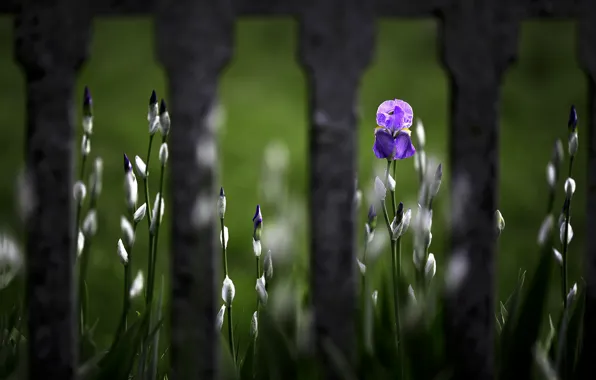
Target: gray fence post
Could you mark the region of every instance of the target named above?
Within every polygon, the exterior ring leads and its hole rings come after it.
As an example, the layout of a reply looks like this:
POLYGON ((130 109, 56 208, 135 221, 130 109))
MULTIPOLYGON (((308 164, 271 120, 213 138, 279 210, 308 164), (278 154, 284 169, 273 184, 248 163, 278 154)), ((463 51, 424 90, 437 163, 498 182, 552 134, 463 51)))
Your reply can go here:
MULTIPOLYGON (((309 84, 310 144, 310 217, 311 245, 311 287, 314 312, 316 336, 319 350, 323 339, 328 339, 351 361, 355 356, 355 298, 356 286, 354 230, 354 183, 356 174, 357 98, 360 80, 372 55, 374 35, 373 3, 363 0, 353 0, 345 1, 323 0, 304 4, 300 21, 300 59, 307 72, 309 84)), ((326 368, 329 379, 336 376, 328 362, 326 368)))
POLYGON ((74 249, 73 180, 73 137, 75 132, 74 93, 78 69, 86 58, 90 31, 90 20, 84 1, 68 0, 43 1, 38 0, 24 2, 15 18, 15 55, 24 72, 26 80, 27 107, 26 152, 27 177, 32 196, 31 212, 27 217, 27 275, 29 379, 74 379, 76 374, 78 342, 74 277, 75 254, 74 249))
POLYGON ((494 300, 496 228, 494 222, 494 213, 497 206, 498 172, 499 104, 501 75, 514 54, 517 42, 515 13, 504 15, 510 5, 500 4, 499 0, 485 0, 478 2, 460 1, 444 7, 441 11, 442 58, 449 74, 451 90, 451 108, 450 123, 451 131, 450 152, 452 176, 451 200, 452 204, 451 236, 452 256, 459 255, 468 262, 468 269, 460 286, 447 293, 446 326, 446 342, 451 361, 454 365, 454 378, 485 380, 494 378, 494 300))
POLYGON ((217 364, 219 353, 219 332, 215 329, 216 302, 220 302, 219 263, 220 254, 216 216, 217 158, 214 126, 209 124, 209 115, 215 105, 219 74, 230 58, 232 49, 233 17, 231 2, 226 0, 209 1, 179 0, 174 2, 163 0, 156 11, 156 33, 158 56, 166 71, 169 83, 169 108, 172 121, 171 136, 171 167, 169 189, 172 195, 171 218, 172 222, 171 255, 172 307, 171 311, 172 339, 171 349, 172 379, 216 379, 218 375, 217 364))

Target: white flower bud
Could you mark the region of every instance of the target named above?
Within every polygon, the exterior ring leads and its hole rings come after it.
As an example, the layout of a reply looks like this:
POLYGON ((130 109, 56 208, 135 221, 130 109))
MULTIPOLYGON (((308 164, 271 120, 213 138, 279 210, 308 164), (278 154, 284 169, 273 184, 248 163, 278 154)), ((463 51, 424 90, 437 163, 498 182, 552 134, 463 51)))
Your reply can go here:
POLYGON ((266 253, 263 265, 263 271, 266 278, 269 282, 272 279, 273 273, 272 257, 271 250, 268 250, 267 255, 266 253))
POLYGON ((159 109, 159 106, 157 102, 154 103, 149 105, 148 114, 148 118, 147 116, 148 122, 149 133, 151 136, 156 133, 159 127, 159 117, 158 113, 159 109))
POLYGON ((407 231, 411 222, 412 214, 411 208, 410 210, 409 208, 404 214, 401 221, 402 227, 401 236, 403 236, 407 231))
POLYGON ((126 203, 129 210, 135 210, 138 197, 138 189, 136 177, 132 171, 125 174, 125 189, 126 203))
POLYGON ((235 288, 234 284, 231 279, 227 276, 226 276, 223 282, 222 291, 222 298, 224 302, 227 306, 231 305, 235 296, 235 288))
POLYGON ((127 247, 132 247, 134 243, 135 237, 135 233, 133 227, 127 218, 121 215, 121 219, 120 224, 123 241, 127 247))
POLYGON ((574 193, 576 188, 576 184, 574 179, 572 178, 567 178, 564 185, 564 189, 566 194, 567 199, 568 197, 570 200, 574 193))
POLYGON ((142 271, 139 270, 136 276, 131 285, 131 287, 129 293, 130 298, 133 298, 139 295, 142 291, 144 287, 144 277, 142 271))
POLYGON ((78 181, 74 184, 73 189, 73 194, 75 201, 77 205, 81 205, 84 201, 87 192, 86 187, 82 181, 78 181))
POLYGON ((220 243, 221 243, 223 248, 226 249, 228 245, 229 235, 227 226, 224 226, 223 233, 223 235, 220 231, 220 243), (222 234, 223 236, 223 242, 222 239, 222 234))
POLYGON ((504 230, 505 226, 505 221, 500 211, 498 210, 495 211, 496 226, 500 233, 504 230))
POLYGON ((574 234, 573 229, 570 223, 562 223, 560 227, 560 240, 562 244, 565 244, 565 240, 567 241, 566 244, 570 243, 572 239, 574 234), (567 225, 569 230, 565 231, 565 226, 567 225), (566 231, 567 233, 567 239, 565 239, 565 233, 566 231))
POLYGON ((363 198, 362 191, 357 189, 355 193, 355 201, 356 209, 359 209, 361 205, 362 201, 362 196, 363 198))
POLYGON ((255 311, 252 316, 251 320, 250 333, 251 338, 256 339, 258 335, 258 316, 257 311, 255 311))
POLYGON ((167 143, 164 142, 160 147, 159 154, 159 159, 162 166, 165 166, 167 162, 169 156, 169 152, 167 143))
POLYGON ((91 149, 90 144, 90 139, 87 135, 83 135, 81 145, 81 153, 83 157, 85 157, 89 155, 91 149))
POLYGON ((374 307, 375 306, 377 305, 378 297, 378 291, 376 290, 372 292, 371 296, 373 303, 374 307))
POLYGON ((363 277, 366 273, 366 265, 359 260, 357 258, 357 262, 361 275, 363 275, 363 277))
POLYGON ((416 249, 415 247, 413 254, 413 261, 414 265, 417 270, 421 270, 422 268, 425 252, 421 249, 416 249))
POLYGON ((160 133, 161 131, 162 136, 168 136, 171 125, 171 122, 170 117, 168 112, 166 111, 166 112, 161 114, 160 116, 159 123, 160 133))
POLYGON ((137 173, 140 177, 140 178, 145 179, 146 177, 147 171, 147 167, 142 158, 137 155, 135 157, 135 166, 137 173))
POLYGON ((562 254, 555 248, 553 248, 553 254, 555 258, 555 259, 559 265, 563 265, 563 261, 562 254))
POLYGON ((408 290, 408 294, 410 298, 413 303, 416 303, 417 301, 413 287, 410 285, 409 284, 408 290))
POLYGON ((539 230, 538 237, 537 241, 538 241, 539 246, 541 246, 546 243, 547 238, 549 237, 554 223, 554 218, 550 213, 544 220, 539 230))
POLYGON ((117 252, 120 260, 123 265, 127 265, 128 263, 128 254, 124 246, 122 239, 119 239, 117 245, 117 252))
POLYGON ((390 174, 388 177, 388 187, 391 192, 395 192, 396 182, 390 174))
POLYGON ((421 149, 423 149, 425 145, 426 140, 425 131, 422 121, 418 118, 416 125, 415 131, 417 138, 418 144, 421 149))
POLYGON ((93 170, 90 177, 90 189, 92 197, 98 198, 101 193, 102 189, 103 162, 102 157, 95 157, 94 163, 93 170))
POLYGON ((223 219, 225 215, 226 209, 226 202, 227 204, 226 197, 222 186, 220 191, 220 195, 218 199, 217 206, 218 213, 219 219, 223 219))
POLYGON ((567 303, 568 305, 572 303, 574 300, 577 294, 577 283, 574 283, 573 287, 570 290, 567 296, 567 303))
POLYGON ((88 116, 84 116, 82 119, 82 124, 83 130, 85 134, 92 134, 93 130, 93 117, 88 116))
POLYGON ((255 289, 257 293, 259 300, 262 305, 266 305, 268 300, 268 293, 267 293, 265 285, 266 285, 265 278, 266 277, 262 276, 261 277, 257 279, 255 289))
POLYGON ((225 317, 226 304, 222 305, 216 317, 216 326, 218 331, 220 331, 223 325, 224 315, 225 317))
POLYGON ((78 232, 77 243, 77 257, 80 256, 84 248, 85 242, 85 237, 82 231, 79 230, 78 232))
POLYGON ((386 188, 381 179, 377 176, 375 180, 375 192, 376 196, 379 200, 384 201, 386 197, 386 188))
POLYGON ((261 244, 260 240, 254 240, 253 238, 253 250, 254 254, 256 257, 260 257, 261 255, 261 244))
POLYGON ((556 170, 555 165, 551 162, 550 161, 547 165, 546 170, 547 183, 551 189, 555 187, 556 177, 556 170))
POLYGON ((425 267, 425 276, 427 280, 430 280, 435 276, 436 272, 436 262, 435 257, 433 253, 429 253, 425 267))
POLYGON ((90 238, 94 236, 96 234, 97 230, 97 213, 95 209, 90 209, 92 210, 89 210, 82 224, 82 231, 84 235, 86 238, 90 238))
POLYGON ((574 132, 570 134, 568 144, 568 148, 569 154, 571 157, 575 156, 578 150, 578 136, 577 132, 574 132))
POLYGON ((165 200, 161 197, 160 193, 157 193, 156 196, 153 210, 152 211, 152 218, 150 228, 150 233, 155 235, 157 224, 161 224, 165 210, 165 200), (159 219, 157 217, 159 211, 159 219))
POLYGON ((133 218, 135 223, 139 223, 140 221, 144 219, 146 212, 146 203, 144 203, 139 207, 138 207, 134 214, 133 218))

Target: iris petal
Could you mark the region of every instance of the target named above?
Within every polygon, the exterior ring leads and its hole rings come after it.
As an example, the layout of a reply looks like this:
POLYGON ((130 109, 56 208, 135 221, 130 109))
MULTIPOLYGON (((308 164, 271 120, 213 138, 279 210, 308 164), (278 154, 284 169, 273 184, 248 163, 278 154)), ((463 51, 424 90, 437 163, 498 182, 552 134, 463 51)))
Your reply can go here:
POLYGON ((416 151, 414 146, 413 146, 411 138, 409 134, 404 132, 400 132, 396 137, 394 142, 396 151, 395 155, 395 159, 403 159, 408 158, 414 155, 416 151))
POLYGON ((383 128, 375 130, 375 139, 373 147, 373 151, 376 157, 382 159, 390 159, 394 157, 396 153, 396 144, 391 133, 387 130, 383 128))

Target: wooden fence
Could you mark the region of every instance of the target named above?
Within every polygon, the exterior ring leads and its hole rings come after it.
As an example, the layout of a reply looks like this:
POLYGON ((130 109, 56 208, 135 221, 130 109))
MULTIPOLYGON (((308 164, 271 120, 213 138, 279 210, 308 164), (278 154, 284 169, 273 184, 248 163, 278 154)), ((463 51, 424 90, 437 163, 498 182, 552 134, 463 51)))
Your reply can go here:
MULTIPOLYGON (((353 210, 358 86, 375 50, 375 20, 380 17, 439 18, 441 57, 449 78, 451 103, 449 121, 451 138, 450 165, 454 178, 470 177, 470 194, 463 211, 467 216, 452 233, 452 245, 469 250, 472 269, 452 301, 458 305, 447 310, 448 342, 459 379, 493 379, 493 356, 495 257, 493 214, 497 204, 500 87, 505 71, 516 56, 521 21, 533 18, 567 18, 577 20, 578 57, 589 82, 588 122, 582 124, 582 142, 588 146, 587 237, 596 232, 596 2, 592 0, 22 0, 0 0, 0 14, 14 15, 15 56, 26 77, 27 111, 26 155, 33 186, 35 217, 28 223, 29 379, 74 379, 77 360, 74 269, 72 196, 75 123, 73 92, 80 66, 88 58, 93 17, 139 15, 155 17, 157 58, 168 76, 170 108, 176 124, 171 133, 171 179, 169 185, 173 198, 171 234, 172 270, 172 327, 171 359, 174 379, 213 379, 217 372, 216 294, 219 290, 216 223, 198 223, 191 215, 196 202, 216 203, 216 169, 213 163, 196 161, 197 144, 214 144, 215 136, 207 117, 215 102, 219 74, 233 56, 235 18, 248 15, 297 17, 300 24, 299 60, 308 75, 310 140, 311 280, 317 338, 328 336, 349 358, 355 355, 355 244, 343 235, 354 227, 353 210), (346 143, 334 144, 339 133, 346 143)), ((596 239, 588 239, 585 255, 587 298, 583 343, 586 356, 596 359, 596 239)))

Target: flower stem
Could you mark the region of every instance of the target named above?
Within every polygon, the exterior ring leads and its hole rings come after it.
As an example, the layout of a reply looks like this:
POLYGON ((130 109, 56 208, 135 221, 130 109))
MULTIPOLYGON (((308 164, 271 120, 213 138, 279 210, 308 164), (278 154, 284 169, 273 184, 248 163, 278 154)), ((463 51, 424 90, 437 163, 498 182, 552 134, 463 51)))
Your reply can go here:
POLYGON ((160 226, 161 222, 162 204, 162 200, 164 199, 163 190, 164 181, 165 173, 165 165, 162 165, 160 173, 159 190, 160 199, 157 205, 157 209, 155 215, 156 220, 154 221, 155 223, 154 239, 153 248, 150 257, 152 271, 149 273, 148 290, 149 298, 148 296, 148 301, 150 304, 152 300, 155 278, 156 267, 157 261, 157 256, 159 237, 160 226))
POLYGON ((382 206, 384 217, 388 228, 389 236, 391 242, 392 274, 393 287, 394 309, 394 313, 396 324, 396 329, 395 336, 397 347, 399 353, 400 327, 399 309, 398 294, 398 283, 399 285, 397 270, 397 264, 396 260, 397 254, 397 240, 393 240, 392 231, 390 225, 387 209, 384 200, 382 206))
MULTIPOLYGON (((396 198, 396 192, 394 188, 392 191, 391 189, 392 199, 392 208, 394 217, 398 216, 396 214, 397 209, 396 206, 397 205, 396 198)), ((394 181, 396 180, 396 176, 397 160, 394 160, 392 164, 393 172, 393 177, 394 181)))
MULTIPOLYGON (((227 306, 227 312, 228 338, 229 344, 232 356, 235 363, 236 358, 234 342, 233 334, 233 330, 232 305, 231 301, 227 306)), ((225 238, 224 230, 225 228, 224 219, 223 216, 220 220, 221 232, 222 254, 223 258, 224 278, 228 277, 229 271, 228 273, 227 250, 227 246, 225 238)))
MULTIPOLYGON (((570 213, 572 197, 569 197, 565 211, 565 220, 564 237, 562 243, 562 257, 563 261, 562 270, 562 295, 565 309, 567 306, 568 276, 568 264, 567 266, 568 258, 568 241, 569 225, 570 213)), ((574 157, 572 155, 569 162, 568 177, 571 178, 574 157)))

